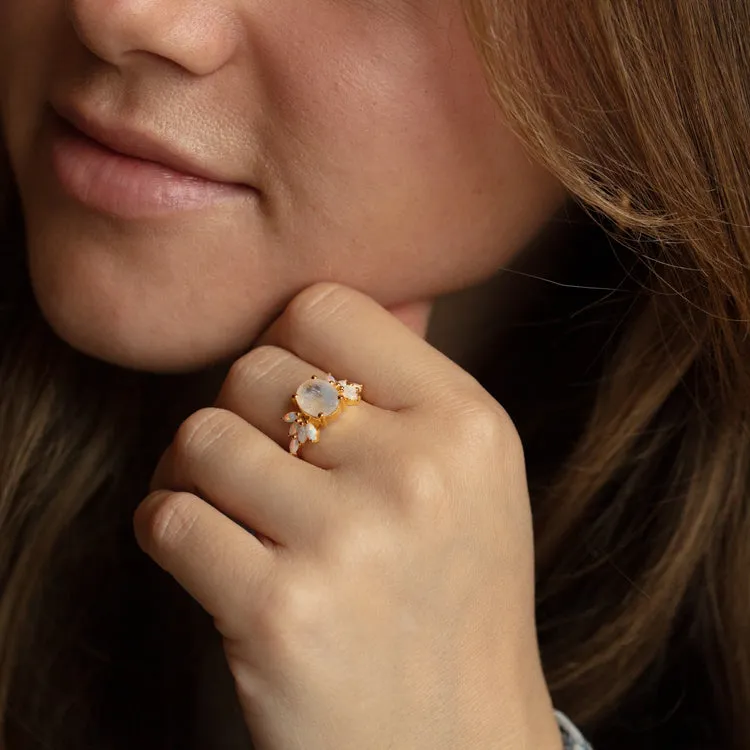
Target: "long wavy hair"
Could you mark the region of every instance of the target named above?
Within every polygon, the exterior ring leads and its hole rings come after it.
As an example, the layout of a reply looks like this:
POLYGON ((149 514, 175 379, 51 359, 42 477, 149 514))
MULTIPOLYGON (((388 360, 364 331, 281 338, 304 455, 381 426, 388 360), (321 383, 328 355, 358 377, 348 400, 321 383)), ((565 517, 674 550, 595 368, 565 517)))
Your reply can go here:
POLYGON ((643 732, 636 747, 644 747, 674 713, 682 713, 683 738, 667 747, 709 746, 710 738, 698 740, 700 717, 711 717, 715 747, 750 747, 750 285, 750 6, 742 0, 681 0, 647 3, 636 0, 575 0, 537 5, 525 1, 469 0, 469 17, 493 92, 507 118, 537 160, 551 169, 590 213, 608 221, 607 234, 636 258, 638 281, 618 328, 617 345, 608 349, 595 400, 575 444, 539 498, 537 525, 540 636, 549 683, 556 701, 593 730, 611 722, 603 746, 614 747, 618 734, 643 732), (666 691, 674 704, 647 716, 666 691))
MULTIPOLYGON (((536 158, 562 181, 583 218, 575 224, 567 281, 611 293, 545 295, 530 348, 527 321, 515 321, 477 374, 509 409, 525 441, 536 529, 538 626, 545 670, 555 703, 577 720, 602 747, 750 748, 750 307, 750 69, 748 65, 750 6, 742 0, 681 0, 647 3, 636 0, 571 0, 533 5, 525 0, 467 0, 467 16, 502 115, 536 158)), ((35 304, 24 260, 24 230, 19 202, 7 163, 0 168, 0 746, 8 750, 190 747, 194 642, 187 633, 197 607, 137 550, 129 521, 158 455, 162 377, 123 372, 76 352, 53 336, 35 304)))

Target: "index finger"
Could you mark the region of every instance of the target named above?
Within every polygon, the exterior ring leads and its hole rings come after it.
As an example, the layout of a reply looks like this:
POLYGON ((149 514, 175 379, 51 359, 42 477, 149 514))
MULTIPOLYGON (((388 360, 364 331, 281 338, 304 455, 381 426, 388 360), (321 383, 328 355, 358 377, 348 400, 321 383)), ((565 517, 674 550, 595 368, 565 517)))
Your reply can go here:
POLYGON ((280 316, 258 340, 257 345, 272 344, 286 349, 323 371, 332 373, 336 378, 363 384, 363 399, 381 408, 395 411, 426 402, 455 387, 455 378, 469 377, 460 367, 425 341, 370 297, 354 289, 334 283, 324 282, 310 286, 295 297, 280 316))

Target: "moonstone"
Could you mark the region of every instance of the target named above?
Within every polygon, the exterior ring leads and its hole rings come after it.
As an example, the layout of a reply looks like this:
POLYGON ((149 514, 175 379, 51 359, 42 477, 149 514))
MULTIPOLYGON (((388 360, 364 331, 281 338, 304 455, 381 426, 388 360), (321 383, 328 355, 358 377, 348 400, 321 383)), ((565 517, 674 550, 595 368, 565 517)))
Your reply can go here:
POLYGON ((339 397, 338 391, 332 383, 321 379, 310 379, 298 387, 296 394, 296 400, 300 409, 309 416, 317 417, 321 415, 328 416, 334 413, 338 407, 339 397))

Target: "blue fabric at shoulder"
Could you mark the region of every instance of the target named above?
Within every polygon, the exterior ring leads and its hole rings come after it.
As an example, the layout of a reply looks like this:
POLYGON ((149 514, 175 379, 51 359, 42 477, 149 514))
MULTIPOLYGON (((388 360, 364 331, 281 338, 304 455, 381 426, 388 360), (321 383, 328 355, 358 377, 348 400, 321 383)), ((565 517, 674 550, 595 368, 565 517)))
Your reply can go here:
POLYGON ((555 711, 555 715, 562 735, 564 750, 593 750, 592 747, 583 736, 580 731, 566 715, 559 711, 555 711))

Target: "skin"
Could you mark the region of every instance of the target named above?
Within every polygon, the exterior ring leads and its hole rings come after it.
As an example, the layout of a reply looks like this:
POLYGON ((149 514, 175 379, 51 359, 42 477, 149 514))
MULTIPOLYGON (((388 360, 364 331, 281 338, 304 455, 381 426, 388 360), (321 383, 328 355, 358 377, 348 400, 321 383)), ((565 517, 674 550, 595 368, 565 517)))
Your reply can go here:
POLYGON ((370 298, 347 287, 326 283, 314 285, 297 296, 251 351, 234 363, 214 406, 197 411, 183 423, 152 476, 151 493, 137 509, 134 520, 138 544, 204 606, 219 631, 247 725, 257 748, 277 750, 324 750, 330 748, 441 750, 475 748, 562 750, 536 646, 531 518, 522 447, 509 417, 479 383, 370 298), (292 385, 329 370, 348 373, 351 382, 365 383, 361 400, 324 428, 319 442, 303 445, 304 461, 287 451, 288 426, 278 415, 292 385))
POLYGON ((259 748, 413 747, 561 747, 536 648, 530 513, 521 446, 505 412, 469 375, 422 340, 433 298, 487 279, 527 245, 565 200, 558 182, 529 159, 488 96, 458 0, 273 0, 4 0, 0 5, 0 122, 27 223, 29 269, 40 308, 58 335, 82 351, 125 367, 154 371, 190 372, 235 359, 215 404, 185 419, 155 473, 150 494, 135 516, 140 545, 215 617, 250 730, 259 748), (148 221, 125 220, 95 212, 65 195, 50 173, 48 101, 62 98, 172 142, 255 189, 255 197, 148 221), (366 400, 329 427, 301 461, 287 453, 283 414, 297 385, 315 371, 366 383, 366 400))
POLYGON ((456 0, 330 0, 257 2, 223 0, 5 0, 0 5, 0 117, 28 223, 28 252, 34 290, 45 315, 60 336, 86 353, 132 368, 167 371, 189 370, 241 354, 297 293, 320 279, 346 283, 389 307, 426 299, 485 279, 526 245, 564 199, 559 183, 526 157, 519 141, 505 128, 488 94, 456 0), (198 153, 208 166, 228 170, 260 191, 258 201, 240 201, 159 220, 125 221, 101 215, 69 199, 50 176, 48 101, 62 98, 198 153))

